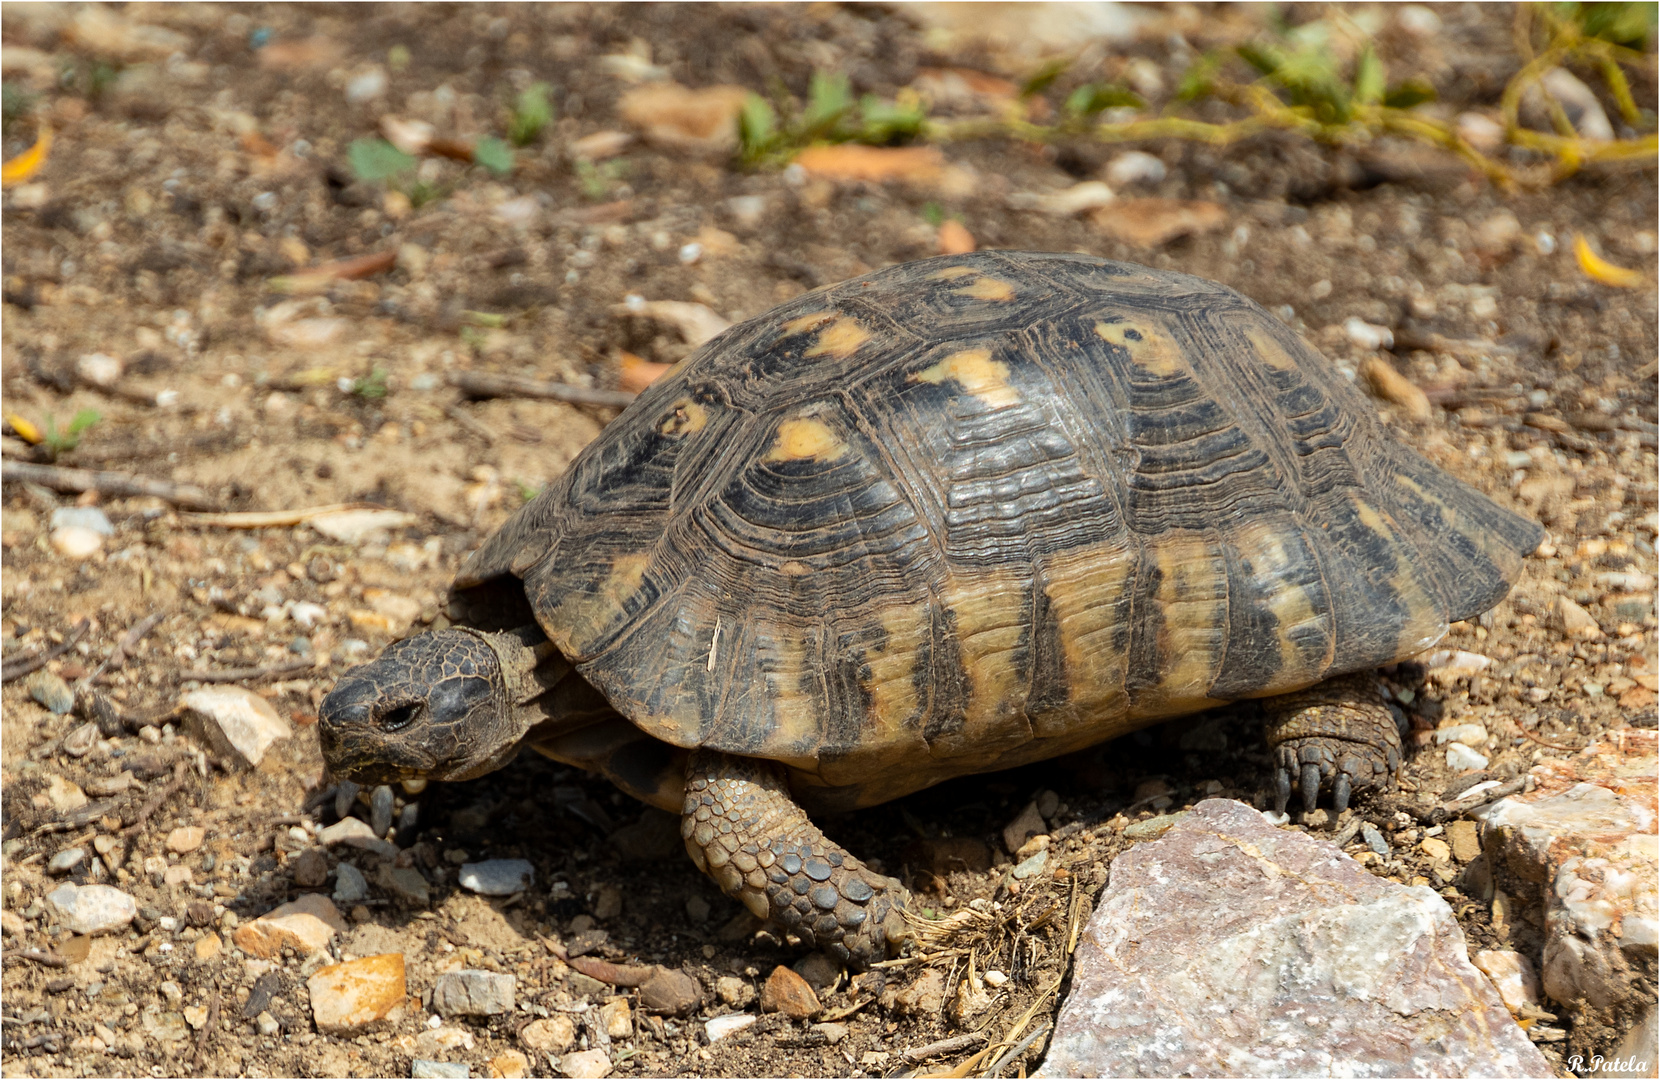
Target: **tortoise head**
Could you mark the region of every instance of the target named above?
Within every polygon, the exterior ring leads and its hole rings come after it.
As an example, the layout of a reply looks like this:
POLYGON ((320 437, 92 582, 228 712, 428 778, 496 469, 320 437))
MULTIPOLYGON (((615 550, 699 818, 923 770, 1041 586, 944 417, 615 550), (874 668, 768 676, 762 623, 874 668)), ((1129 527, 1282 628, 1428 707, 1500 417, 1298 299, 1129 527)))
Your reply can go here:
POLYGON ((367 785, 411 779, 462 780, 485 774, 509 762, 536 716, 518 692, 542 651, 525 643, 517 632, 490 634, 464 629, 444 629, 392 643, 376 660, 348 671, 321 704, 318 732, 325 759, 333 775, 367 785))

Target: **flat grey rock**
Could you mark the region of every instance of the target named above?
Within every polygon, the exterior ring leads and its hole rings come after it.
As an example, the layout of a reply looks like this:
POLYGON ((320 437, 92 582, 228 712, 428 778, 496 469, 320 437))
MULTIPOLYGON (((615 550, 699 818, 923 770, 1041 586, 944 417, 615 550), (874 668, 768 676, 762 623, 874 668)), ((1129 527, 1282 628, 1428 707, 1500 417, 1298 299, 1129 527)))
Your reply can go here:
POLYGON ((458 878, 460 885, 473 892, 488 896, 509 896, 522 891, 530 886, 534 879, 534 868, 527 859, 493 859, 474 863, 462 864, 458 878))
POLYGON ((1205 800, 1155 841, 1139 844, 1113 861, 1110 881, 1076 952, 1073 989, 1060 1014, 1050 1050, 1038 1076, 1075 1076, 1551 1076, 1553 1071, 1510 1016, 1489 980, 1470 963, 1462 934, 1444 900, 1428 888, 1403 886, 1372 876, 1330 842, 1271 826, 1260 812, 1235 801, 1205 800))
POLYGON ((123 929, 129 925, 137 914, 136 900, 130 895, 110 886, 96 884, 83 886, 65 883, 46 895, 47 904, 54 910, 65 927, 74 933, 90 935, 123 929))
POLYGON ((513 975, 473 969, 441 974, 433 987, 432 1006, 435 1012, 443 1016, 485 1016, 505 1013, 513 1008, 517 981, 513 975))
POLYGON ((470 1075, 469 1066, 465 1063, 456 1063, 419 1059, 412 1059, 411 1064, 411 1080, 466 1080, 470 1075))

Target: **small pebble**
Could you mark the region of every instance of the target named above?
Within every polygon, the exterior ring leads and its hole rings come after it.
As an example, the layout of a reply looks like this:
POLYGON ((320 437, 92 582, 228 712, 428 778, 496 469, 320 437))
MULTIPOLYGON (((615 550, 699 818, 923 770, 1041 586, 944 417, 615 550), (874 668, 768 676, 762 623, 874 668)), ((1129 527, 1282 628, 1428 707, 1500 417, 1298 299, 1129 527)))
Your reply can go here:
POLYGON ((1453 743, 1447 747, 1446 758, 1449 768, 1459 772, 1483 769, 1489 764, 1489 758, 1462 743, 1453 743))
POLYGON ((486 1016, 503 1014, 512 1011, 515 997, 516 979, 513 975, 474 969, 445 972, 437 978, 432 991, 432 1008, 438 1014, 446 1017, 457 1016, 486 1016))
POLYGON ((1139 184, 1158 184, 1166 178, 1167 167, 1160 158, 1142 151, 1129 151, 1114 158, 1108 165, 1105 172, 1105 180, 1112 188, 1123 188, 1139 184))
POLYGON ((49 862, 47 868, 49 873, 55 875, 67 874, 84 861, 86 854, 84 849, 78 846, 61 850, 53 856, 49 862))
POLYGON ((336 868, 336 886, 332 895, 333 900, 340 905, 356 904, 368 896, 368 884, 366 878, 358 868, 350 863, 341 861, 336 868))
POLYGON ((1350 342, 1364 350, 1374 351, 1392 347, 1394 343, 1393 333, 1389 328, 1367 322, 1355 316, 1351 316, 1343 323, 1343 329, 1350 342))
POLYGON ((762 988, 760 1003, 763 1012, 778 1012, 792 1019, 805 1019, 817 1014, 823 1008, 811 986, 798 974, 786 966, 778 965, 762 988))
POLYGON ((179 854, 187 854, 200 848, 205 840, 205 829, 200 826, 186 826, 173 829, 168 834, 165 842, 168 849, 179 854))
POLYGON ((1435 861, 1448 861, 1451 857, 1451 848, 1445 841, 1433 837, 1422 840, 1419 845, 1424 854, 1435 861))
POLYGON ((1370 823, 1362 824, 1361 833, 1363 841, 1371 851, 1380 856, 1387 858, 1390 853, 1389 844, 1379 831, 1370 823))
POLYGON ((470 1076, 470 1068, 466 1063, 456 1062, 445 1062, 423 1059, 412 1059, 410 1076, 416 1080, 427 1078, 431 1080, 467 1080, 470 1076))
POLYGON ((758 1018, 755 1014, 735 1013, 712 1018, 705 1022, 705 1030, 708 1041, 712 1044, 755 1023, 758 1018))
POLYGON ((463 864, 459 876, 459 882, 463 888, 487 896, 509 896, 529 888, 534 881, 534 868, 527 859, 496 859, 463 864))
POLYGON ((61 507, 53 511, 49 521, 50 527, 54 529, 73 527, 88 529, 102 537, 114 537, 115 531, 105 512, 97 507, 61 507))
POLYGON ((379 785, 373 789, 370 799, 370 827, 375 836, 383 838, 391 831, 395 795, 389 785, 379 785))
POLYGON ((538 1052, 560 1054, 575 1044, 577 1033, 575 1022, 566 1014, 557 1013, 549 1017, 533 1020, 519 1031, 519 1039, 526 1048, 538 1052))
POLYGON ((592 1049, 564 1055, 560 1058, 559 1071, 565 1076, 577 1080, 601 1080, 613 1070, 608 1051, 598 1049, 592 1049))
POLYGON ((345 97, 350 104, 360 104, 378 99, 386 93, 388 82, 387 72, 377 65, 349 79, 345 88, 345 97))
POLYGON ((72 710, 74 702, 73 694, 66 682, 57 675, 45 670, 39 670, 29 676, 25 685, 30 697, 45 708, 56 715, 66 715, 72 710))
POLYGON ((1013 879, 1022 880, 1040 874, 1046 869, 1048 860, 1048 852, 1046 848, 1037 852, 1016 865, 1012 873, 1013 879))
POLYGON ((122 929, 131 923, 137 914, 137 904, 134 897, 111 886, 99 885, 78 886, 66 883, 46 895, 46 901, 56 912, 66 928, 77 934, 97 934, 122 929))
POLYGON ((743 1008, 752 1002, 756 997, 754 989, 747 980, 734 976, 721 976, 716 983, 716 994, 723 1004, 736 1008, 743 1008))
POLYGON ((1124 834, 1127 839, 1141 841, 1156 839, 1183 817, 1187 811, 1175 814, 1162 815, 1132 824, 1125 828, 1124 834))
POLYGON ((91 751, 96 744, 99 734, 97 723, 89 722, 78 726, 64 738, 62 745, 63 751, 74 757, 83 757, 91 751))

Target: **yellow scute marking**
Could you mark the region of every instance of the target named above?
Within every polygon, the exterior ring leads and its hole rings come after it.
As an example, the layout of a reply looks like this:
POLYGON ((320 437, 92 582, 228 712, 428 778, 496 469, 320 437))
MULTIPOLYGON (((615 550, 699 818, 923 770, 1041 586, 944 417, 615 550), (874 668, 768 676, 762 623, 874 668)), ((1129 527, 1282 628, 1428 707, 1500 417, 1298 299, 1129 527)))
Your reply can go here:
POLYGON ((835 312, 817 312, 791 320, 783 324, 783 331, 785 336, 800 334, 813 330, 834 318, 835 312))
POLYGON ((871 337, 870 331, 854 320, 845 316, 837 318, 826 328, 819 333, 816 343, 802 354, 807 357, 828 356, 839 359, 850 357, 871 337))
POLYGON ((989 277, 981 277, 975 281, 952 291, 958 295, 981 300, 996 302, 1006 302, 1014 299, 1015 289, 1011 283, 1000 279, 989 277))
POLYGON ((668 414, 658 428, 659 432, 666 435, 679 435, 696 433, 704 429, 709 417, 708 410, 699 403, 686 399, 676 403, 672 412, 668 414))
POLYGON ((1021 401, 1018 392, 1008 384, 1009 366, 1001 361, 993 360, 989 349, 977 348, 954 353, 943 360, 911 376, 911 380, 938 385, 948 380, 956 382, 965 391, 996 407, 1012 405, 1021 401))
POLYGON ((1057 554, 1049 559, 1046 594, 1057 622, 1070 689, 1069 702, 1065 708, 1033 718, 1034 731, 1042 738, 1063 738, 1083 729, 1106 730, 1106 725, 1128 716, 1129 704, 1125 689, 1128 656, 1115 642, 1115 632, 1129 608, 1127 594, 1138 562, 1135 549, 1126 544, 1110 542, 1057 554))
POLYGON ((774 462, 809 459, 822 460, 835 460, 847 452, 848 446, 823 421, 808 417, 785 420, 779 426, 776 440, 763 461, 774 462))
POLYGON ((1228 624, 1226 567, 1218 544, 1206 537, 1168 537, 1155 542, 1150 550, 1160 569, 1159 585, 1153 599, 1163 613, 1163 627, 1158 648, 1166 667, 1163 678, 1137 701, 1138 712, 1155 715, 1200 708, 1217 703, 1207 695, 1223 660, 1228 624))
POLYGON ((1284 348, 1281 343, 1258 327, 1247 327, 1244 334, 1253 346, 1261 362, 1272 369, 1285 371, 1296 370, 1298 366, 1295 360, 1284 348))
POLYGON ((653 557, 649 553, 641 552, 620 556, 614 561, 608 575, 590 592, 574 590, 568 593, 550 621, 550 625, 564 629, 570 645, 579 653, 586 653, 591 645, 601 637, 621 613, 628 600, 639 592, 653 557))
POLYGON ((945 268, 929 276, 934 280, 954 280, 978 273, 972 267, 958 265, 945 268))
POLYGON ((929 748, 935 759, 967 755, 993 761, 997 750, 1029 741, 1033 734, 1024 709, 1027 684, 1019 668, 1016 652, 1027 631, 1030 608, 1025 595, 1026 578, 1015 572, 1005 571, 971 575, 947 574, 939 595, 946 607, 954 613, 961 662, 971 684, 961 729, 933 737, 929 748))
POLYGON ((1164 331, 1151 326, 1119 322, 1100 321, 1095 324, 1095 331, 1102 339, 1127 351, 1132 361, 1149 373, 1162 376, 1175 375, 1185 370, 1187 366, 1176 344, 1164 331))

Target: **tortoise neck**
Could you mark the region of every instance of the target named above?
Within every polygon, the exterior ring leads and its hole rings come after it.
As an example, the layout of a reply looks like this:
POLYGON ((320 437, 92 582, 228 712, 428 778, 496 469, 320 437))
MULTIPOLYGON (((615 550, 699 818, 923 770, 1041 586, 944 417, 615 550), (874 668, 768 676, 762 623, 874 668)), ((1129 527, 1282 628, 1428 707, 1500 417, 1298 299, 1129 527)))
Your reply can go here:
POLYGON ((546 637, 538 626, 534 624, 498 632, 467 630, 485 642, 498 657, 510 710, 528 728, 543 718, 544 714, 535 702, 572 672, 572 666, 546 637))

